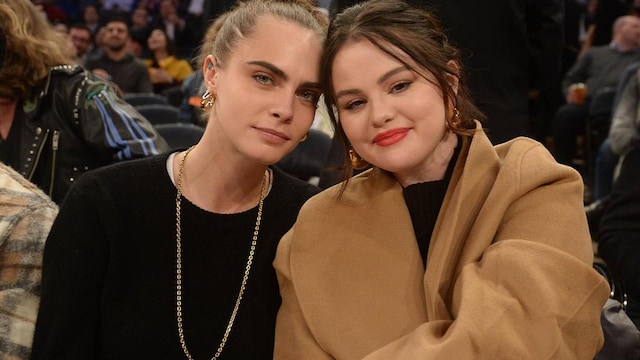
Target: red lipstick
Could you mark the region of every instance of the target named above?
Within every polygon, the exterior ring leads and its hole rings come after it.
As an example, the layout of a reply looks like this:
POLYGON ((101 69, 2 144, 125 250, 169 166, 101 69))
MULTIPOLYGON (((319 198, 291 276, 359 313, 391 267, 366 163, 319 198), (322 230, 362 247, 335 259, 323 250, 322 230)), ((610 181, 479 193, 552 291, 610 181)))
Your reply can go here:
POLYGON ((388 130, 377 134, 373 139, 373 143, 380 146, 389 146, 397 143, 405 138, 408 134, 409 128, 396 128, 394 129, 388 130))

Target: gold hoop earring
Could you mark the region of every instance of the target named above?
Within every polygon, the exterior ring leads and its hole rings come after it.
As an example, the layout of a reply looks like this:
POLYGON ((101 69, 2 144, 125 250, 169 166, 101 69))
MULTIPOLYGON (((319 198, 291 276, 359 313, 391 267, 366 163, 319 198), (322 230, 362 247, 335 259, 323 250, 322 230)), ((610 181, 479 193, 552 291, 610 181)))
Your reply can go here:
POLYGON ((211 94, 211 92, 207 89, 201 98, 200 107, 203 111, 206 111, 212 108, 216 100, 215 95, 211 94))
POLYGON ((356 170, 361 170, 369 166, 369 163, 357 154, 357 152, 352 148, 350 149, 349 150, 349 158, 353 168, 356 170))
POLYGON ((456 106, 455 108, 454 106, 453 112, 453 116, 445 121, 446 129, 449 131, 453 132, 453 130, 458 129, 460 122, 460 113, 456 106))
POLYGON ((307 140, 308 138, 308 133, 303 134, 305 135, 298 141, 301 143, 307 140))

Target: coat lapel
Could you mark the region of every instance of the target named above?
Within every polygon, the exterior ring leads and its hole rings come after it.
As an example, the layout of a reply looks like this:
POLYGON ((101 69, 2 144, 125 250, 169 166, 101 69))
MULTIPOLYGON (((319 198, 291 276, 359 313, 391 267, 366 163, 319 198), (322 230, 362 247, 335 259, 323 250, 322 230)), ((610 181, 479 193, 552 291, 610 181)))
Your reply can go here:
POLYGON ((449 299, 452 291, 452 283, 461 268, 460 260, 462 249, 472 230, 474 222, 496 177, 500 161, 492 145, 477 122, 477 130, 472 138, 467 137, 463 138, 463 148, 458 158, 446 196, 441 207, 430 244, 427 261, 427 268, 424 278, 424 284, 427 313, 430 321, 448 319, 452 318, 445 304, 450 303, 449 299))

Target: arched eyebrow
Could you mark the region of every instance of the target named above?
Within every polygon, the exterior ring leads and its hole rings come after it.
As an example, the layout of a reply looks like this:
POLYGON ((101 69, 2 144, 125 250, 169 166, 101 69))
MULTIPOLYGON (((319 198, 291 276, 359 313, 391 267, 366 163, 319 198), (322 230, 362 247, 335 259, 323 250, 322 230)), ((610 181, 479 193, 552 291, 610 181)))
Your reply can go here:
POLYGON ((286 81, 287 80, 289 79, 285 72, 284 71, 273 64, 268 62, 262 61, 248 61, 247 63, 251 65, 257 65, 268 69, 276 75, 286 81))
MULTIPOLYGON (((411 70, 407 66, 402 65, 389 71, 384 74, 378 79, 377 84, 381 85, 387 80, 394 75, 407 70, 411 70)), ((358 94, 362 91, 358 89, 347 89, 339 91, 336 95, 336 99, 346 95, 358 94)))
MULTIPOLYGON (((285 81, 288 81, 289 79, 288 75, 281 69, 273 64, 265 61, 248 61, 247 64, 260 66, 265 68, 271 71, 271 72, 285 81)), ((305 88, 315 88, 320 89, 322 85, 318 82, 304 82, 299 86, 305 88)))
POLYGON ((379 78, 377 82, 380 86, 381 85, 388 79, 398 73, 408 70, 410 70, 407 66, 403 65, 389 71, 379 78))

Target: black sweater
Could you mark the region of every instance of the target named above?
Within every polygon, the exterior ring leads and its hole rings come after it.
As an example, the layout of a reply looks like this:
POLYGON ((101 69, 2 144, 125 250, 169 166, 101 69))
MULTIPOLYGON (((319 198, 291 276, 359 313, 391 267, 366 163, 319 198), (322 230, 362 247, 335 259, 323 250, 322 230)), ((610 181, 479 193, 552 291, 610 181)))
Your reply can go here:
MULTIPOLYGON (((72 188, 61 209, 46 244, 44 259, 42 297, 33 345, 32 359, 184 359, 177 332, 176 309, 176 261, 175 188, 166 171, 167 154, 147 159, 128 162, 86 173, 72 188)), ((183 314, 186 343, 194 359, 210 359, 220 343, 240 288, 257 214, 257 207, 242 213, 222 215, 204 211, 183 198, 182 204, 183 314)), ((270 193, 265 199, 261 226, 254 261, 242 302, 221 359, 272 359, 275 320, 280 301, 277 280, 272 265, 277 245, 281 237, 293 224, 304 201, 317 192, 317 188, 295 179, 274 168, 274 179, 270 193)))

